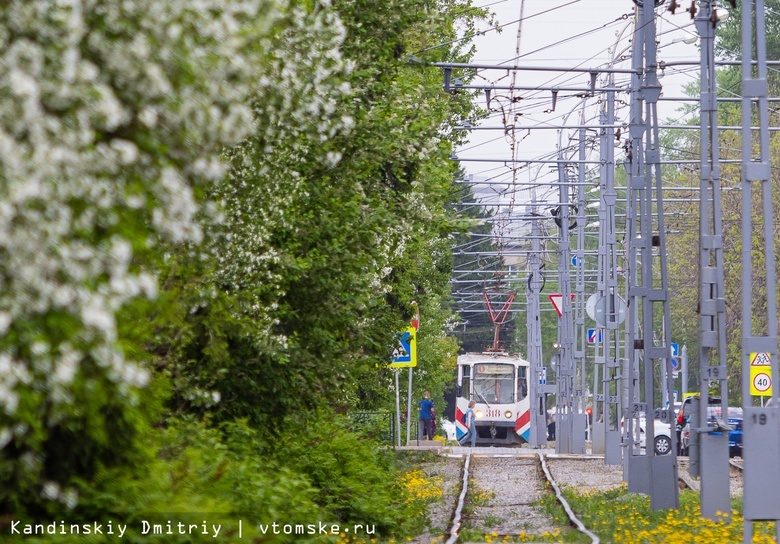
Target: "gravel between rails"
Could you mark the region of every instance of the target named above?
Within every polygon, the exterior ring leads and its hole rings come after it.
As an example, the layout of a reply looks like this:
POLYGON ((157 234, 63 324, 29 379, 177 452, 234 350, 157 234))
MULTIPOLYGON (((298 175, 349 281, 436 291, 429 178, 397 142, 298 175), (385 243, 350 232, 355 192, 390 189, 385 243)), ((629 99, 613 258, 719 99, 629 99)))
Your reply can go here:
MULTIPOLYGON (((729 484, 731 497, 741 497, 743 494, 743 477, 742 472, 729 464, 730 477, 729 484)), ((695 492, 699 492, 701 483, 700 478, 693 478, 688 474, 689 464, 688 458, 678 458, 678 469, 679 473, 683 473, 688 476, 688 480, 692 483, 695 492)), ((741 457, 736 459, 741 462, 741 457)))
POLYGON ((539 467, 538 459, 533 458, 503 457, 498 458, 480 457, 472 457, 471 481, 464 524, 468 528, 489 534, 494 533, 501 535, 516 535, 522 532, 538 535, 546 531, 553 531, 556 527, 550 518, 531 505, 545 494, 543 473, 539 467))
MULTIPOLYGON (((539 535, 557 528, 552 520, 531 505, 546 493, 544 485, 545 480, 537 458, 533 456, 491 458, 491 457, 472 456, 469 495, 463 521, 464 527, 479 531, 485 534, 516 535, 522 533, 539 535), (473 497, 476 492, 483 496, 475 501, 473 497)), ((427 508, 429 523, 427 531, 409 542, 416 544, 427 544, 441 541, 445 532, 449 530, 454 509, 460 490, 464 457, 460 455, 441 456, 435 463, 427 463, 421 468, 428 477, 441 479, 442 497, 440 501, 430 503, 427 508)), ((547 462, 552 475, 561 486, 575 487, 581 490, 604 490, 620 486, 622 481, 622 466, 605 466, 602 459, 552 459, 548 457, 547 462)))
POLYGON ((577 459, 559 459, 547 457, 547 463, 553 477, 560 487, 572 487, 579 490, 596 491, 604 491, 618 487, 623 483, 623 469, 621 465, 614 466, 605 464, 603 459, 591 459, 587 458, 577 459))
MULTIPOLYGON (((545 495, 544 477, 537 458, 527 455, 520 457, 487 457, 472 455, 469 494, 463 520, 465 527, 485 534, 514 535, 522 533, 539 535, 556 528, 552 520, 531 505, 545 495)), ((432 502, 426 507, 429 524, 427 532, 410 541, 416 544, 441 542, 449 528, 460 488, 464 455, 453 454, 439 457, 436 462, 425 464, 422 468, 426 475, 441 481, 442 497, 440 501, 432 502)), ((546 457, 549 470, 560 487, 574 487, 579 491, 605 491, 623 485, 623 467, 604 464, 604 459, 546 457)), ((743 495, 743 481, 741 471, 730 466, 730 489, 732 497, 743 495)), ((688 458, 678 458, 678 472, 688 476, 688 458)), ((699 492, 700 480, 689 477, 695 487, 694 491, 699 492)))
POLYGON ((456 503, 461 489, 460 484, 462 477, 462 469, 464 461, 464 456, 442 456, 434 463, 425 465, 422 469, 427 477, 439 479, 441 483, 442 493, 441 500, 429 503, 427 507, 427 515, 429 522, 426 532, 410 541, 415 544, 432 543, 436 538, 440 541, 445 532, 449 530, 456 503))

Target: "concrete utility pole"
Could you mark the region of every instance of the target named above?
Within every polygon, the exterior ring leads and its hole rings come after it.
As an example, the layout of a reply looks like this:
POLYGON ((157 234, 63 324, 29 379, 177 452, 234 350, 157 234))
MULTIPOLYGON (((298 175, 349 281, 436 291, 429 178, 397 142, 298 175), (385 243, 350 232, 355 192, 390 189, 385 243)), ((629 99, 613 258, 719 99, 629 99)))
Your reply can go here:
MULTIPOLYGON (((780 465, 777 461, 780 456, 780 399, 777 386, 780 375, 778 371, 778 335, 774 234, 769 142, 767 84, 765 5, 763 0, 742 0, 742 182, 742 342, 743 454, 744 464, 743 543, 752 542, 752 521, 777 520, 780 516, 780 465), (762 265, 766 284, 766 293, 755 293, 753 279, 753 267, 756 260, 762 265), (753 235, 757 231, 763 235, 763 262, 755 257, 753 235), (770 394, 772 399, 772 406, 754 406, 756 395, 762 398, 770 394), (753 224, 753 215, 757 210, 761 218, 760 227, 753 224), (766 322, 766 329, 753 332, 753 325, 766 322), (751 123, 754 113, 758 119, 758 131, 754 130, 751 123)), ((780 523, 776 523, 777 533, 780 540, 780 523)))
MULTIPOLYGON (((666 455, 657 454, 654 447, 655 427, 655 397, 665 386, 670 394, 673 388, 670 367, 666 383, 655 383, 656 368, 660 365, 668 365, 671 358, 670 336, 670 317, 661 177, 661 165, 657 105, 661 90, 657 74, 655 17, 654 2, 635 0, 637 14, 633 45, 632 67, 640 74, 632 77, 631 121, 629 126, 632 145, 629 156, 630 173, 628 177, 630 218, 627 222, 629 285, 629 315, 627 337, 627 349, 629 372, 629 404, 624 411, 628 424, 627 447, 624 459, 629 491, 649 494, 652 510, 679 508, 675 439, 672 434, 672 451, 666 455), (646 446, 644 452, 639 448, 637 426, 644 419, 646 446), (656 316, 660 317, 660 334, 655 336, 656 316), (654 345, 657 336, 661 345, 654 345)), ((672 424, 671 410, 659 410, 660 419, 672 424)))
POLYGON ((699 312, 700 316, 699 354, 700 368, 700 396, 698 420, 690 422, 693 436, 689 467, 692 475, 701 477, 700 499, 702 516, 715 520, 721 512, 729 512, 730 506, 728 432, 710 433, 709 395, 714 387, 719 393, 723 424, 728 421, 728 389, 727 385, 723 242, 721 212, 721 193, 718 132, 718 114, 714 57, 714 43, 717 15, 712 0, 699 0, 699 8, 695 17, 695 25, 701 39, 700 102, 700 149, 701 153, 700 212, 699 312))

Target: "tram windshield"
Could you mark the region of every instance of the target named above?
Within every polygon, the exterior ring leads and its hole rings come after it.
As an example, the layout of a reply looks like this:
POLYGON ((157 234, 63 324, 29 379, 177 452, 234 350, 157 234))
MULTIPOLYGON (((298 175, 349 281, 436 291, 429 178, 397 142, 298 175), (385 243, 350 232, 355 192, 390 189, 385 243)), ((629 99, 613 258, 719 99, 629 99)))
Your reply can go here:
POLYGON ((515 366, 510 364, 490 363, 479 363, 474 365, 474 374, 473 378, 474 382, 474 400, 491 404, 495 403, 500 404, 507 404, 514 403, 515 385, 515 366))

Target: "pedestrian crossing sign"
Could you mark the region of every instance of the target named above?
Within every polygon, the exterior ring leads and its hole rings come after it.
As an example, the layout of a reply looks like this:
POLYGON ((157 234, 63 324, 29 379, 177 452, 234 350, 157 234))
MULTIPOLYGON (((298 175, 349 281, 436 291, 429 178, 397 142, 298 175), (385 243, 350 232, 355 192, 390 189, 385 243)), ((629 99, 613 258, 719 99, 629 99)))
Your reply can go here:
POLYGON ((750 368, 750 396, 772 396, 772 384, 771 361, 770 353, 754 352, 749 354, 750 368))
POLYGON ((398 368, 405 367, 413 367, 417 366, 417 355, 416 336, 417 332, 414 327, 408 327, 401 333, 397 335, 398 344, 393 351, 390 367, 398 368))

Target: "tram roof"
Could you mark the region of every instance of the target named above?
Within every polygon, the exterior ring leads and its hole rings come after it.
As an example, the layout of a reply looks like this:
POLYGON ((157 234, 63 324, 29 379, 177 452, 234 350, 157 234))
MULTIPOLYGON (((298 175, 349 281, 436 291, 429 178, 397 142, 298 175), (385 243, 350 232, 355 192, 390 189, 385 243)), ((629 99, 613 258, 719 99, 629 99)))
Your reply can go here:
POLYGON ((491 363, 496 363, 498 362, 514 364, 519 364, 522 366, 529 366, 528 362, 522 358, 520 354, 503 352, 472 352, 459 355, 458 358, 458 364, 491 363))

